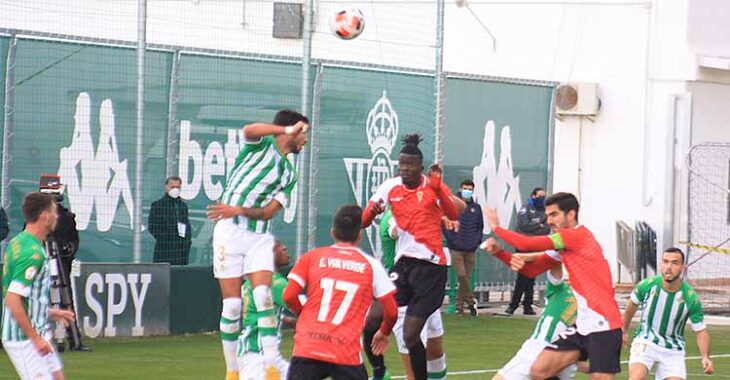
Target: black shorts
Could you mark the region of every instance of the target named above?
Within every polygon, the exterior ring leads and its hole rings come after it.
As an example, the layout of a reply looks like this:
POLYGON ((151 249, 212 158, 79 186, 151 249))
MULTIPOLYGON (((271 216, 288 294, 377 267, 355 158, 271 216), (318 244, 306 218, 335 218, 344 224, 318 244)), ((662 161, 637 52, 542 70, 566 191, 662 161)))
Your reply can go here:
POLYGON ((335 364, 317 360, 299 357, 296 356, 291 359, 288 372, 287 380, 321 380, 330 377, 334 380, 367 380, 368 376, 365 368, 363 364, 352 366, 335 364))
POLYGON ((579 361, 589 360, 589 373, 617 373, 621 372, 620 365, 620 357, 622 345, 622 329, 617 329, 591 333, 587 335, 581 335, 573 327, 560 334, 560 338, 547 347, 547 349, 559 351, 580 351, 580 356, 579 361))
POLYGON ((425 319, 439 309, 443 303, 447 278, 447 267, 422 260, 408 257, 401 257, 395 264, 391 271, 391 278, 397 288, 396 299, 398 306, 407 306, 406 314, 421 317, 425 319))

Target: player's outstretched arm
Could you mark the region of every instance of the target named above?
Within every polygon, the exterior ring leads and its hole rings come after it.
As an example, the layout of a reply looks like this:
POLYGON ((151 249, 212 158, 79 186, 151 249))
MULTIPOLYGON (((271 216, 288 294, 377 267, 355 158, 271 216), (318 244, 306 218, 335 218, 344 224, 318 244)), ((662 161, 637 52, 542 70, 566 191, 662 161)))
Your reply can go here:
POLYGON ((245 125, 243 129, 245 140, 252 141, 257 141, 263 136, 284 134, 295 135, 301 132, 306 132, 309 127, 308 123, 301 121, 292 126, 281 126, 265 123, 256 123, 245 125))
POLYGON ((547 236, 527 236, 502 228, 499 224, 499 219, 496 212, 493 208, 485 208, 485 215, 489 226, 495 234, 506 243, 519 251, 526 252, 532 252, 563 249, 563 247, 556 247, 554 242, 547 236))
POLYGON ((512 254, 502 248, 493 238, 488 238, 480 247, 485 251, 501 261, 515 271, 529 278, 534 278, 543 273, 561 264, 561 262, 555 259, 546 253, 542 252, 522 254, 512 254))
POLYGON ((298 316, 302 312, 303 306, 299 300, 299 296, 304 290, 298 282, 294 281, 289 281, 284 291, 282 296, 283 300, 289 309, 293 312, 298 316))

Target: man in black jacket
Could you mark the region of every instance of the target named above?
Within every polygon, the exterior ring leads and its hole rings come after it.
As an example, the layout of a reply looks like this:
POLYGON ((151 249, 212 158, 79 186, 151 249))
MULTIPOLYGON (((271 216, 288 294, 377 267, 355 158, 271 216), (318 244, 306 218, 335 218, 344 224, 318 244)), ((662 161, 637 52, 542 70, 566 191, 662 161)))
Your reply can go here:
POLYGON ((166 193, 158 200, 152 203, 148 221, 148 227, 150 232, 156 240, 154 251, 154 262, 168 262, 173 265, 187 265, 191 243, 191 228, 188 216, 188 207, 180 198, 181 179, 175 175, 166 179, 165 185, 166 193))
MULTIPOLYGON (((527 235, 548 235, 550 232, 550 228, 546 221, 544 201, 546 193, 543 188, 537 186, 532 192, 527 201, 521 208, 518 213, 518 221, 517 230, 527 235)), ((532 307, 534 300, 534 278, 529 278, 518 273, 510 304, 506 310, 506 314, 513 314, 517 308, 524 293, 523 310, 523 314, 528 315, 534 315, 536 314, 532 307)))
POLYGON ((456 313, 463 313, 463 307, 465 302, 471 315, 476 316, 477 312, 474 298, 471 287, 470 277, 476 262, 475 252, 482 240, 484 223, 482 210, 480 206, 473 198, 474 182, 468 179, 461 182, 460 191, 456 194, 466 202, 466 208, 459 218, 458 227, 454 229, 443 228, 452 260, 452 267, 458 276, 458 292, 456 302, 456 313))

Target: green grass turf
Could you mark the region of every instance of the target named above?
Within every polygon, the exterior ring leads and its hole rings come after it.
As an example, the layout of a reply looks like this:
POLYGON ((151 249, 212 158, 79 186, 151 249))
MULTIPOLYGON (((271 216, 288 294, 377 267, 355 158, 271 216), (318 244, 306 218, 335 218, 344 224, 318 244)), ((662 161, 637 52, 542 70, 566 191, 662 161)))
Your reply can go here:
MULTIPOLYGON (((166 337, 104 339, 90 340, 86 342, 94 351, 90 353, 63 353, 66 378, 73 380, 90 379, 205 379, 222 380, 224 371, 220 343, 217 334, 166 337)), ((497 369, 509 360, 532 330, 535 320, 518 317, 482 317, 475 319, 464 316, 445 316, 445 344, 449 372, 475 370, 497 369)), ((712 353, 717 354, 730 354, 730 327, 709 327, 712 340, 712 353)), ((392 339, 386 359, 392 375, 403 375, 403 370, 392 339)), ((730 357, 714 359, 716 378, 730 378, 730 357)), ((5 352, 0 354, 0 379, 13 379, 17 378, 5 352)), ((702 372, 699 360, 687 360, 689 379, 699 378, 702 372)), ((495 372, 449 376, 456 379, 490 379, 495 372)), ((697 356, 698 352, 691 329, 687 329, 688 356, 697 356)), ((286 333, 282 351, 290 354, 292 343, 291 331, 286 333)), ((624 371, 617 379, 627 379, 626 365, 623 365, 624 371)), ((624 360, 628 355, 628 350, 623 351, 624 360)), ((576 379, 587 379, 581 373, 576 379)))

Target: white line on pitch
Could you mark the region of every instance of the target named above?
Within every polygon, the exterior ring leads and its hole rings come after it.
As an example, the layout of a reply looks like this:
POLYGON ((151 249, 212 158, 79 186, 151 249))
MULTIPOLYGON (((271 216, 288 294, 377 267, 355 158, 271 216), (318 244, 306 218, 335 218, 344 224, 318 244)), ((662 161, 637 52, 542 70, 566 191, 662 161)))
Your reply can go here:
MULTIPOLYGON (((499 369, 485 369, 483 370, 457 371, 458 372, 448 372, 447 375, 452 376, 468 375, 473 374, 493 373, 499 371, 499 369)), ((718 358, 726 358, 730 357, 730 354, 720 354, 718 355, 711 355, 711 359, 718 358)), ((684 358, 687 360, 694 360, 701 359, 701 356, 692 356, 684 358)), ((405 376, 392 376, 392 379, 405 379, 405 376)), ((621 364, 628 364, 628 361, 621 361, 621 364)), ((712 376, 718 376, 717 374, 712 376)), ((723 377, 722 375, 718 377, 723 377)))

